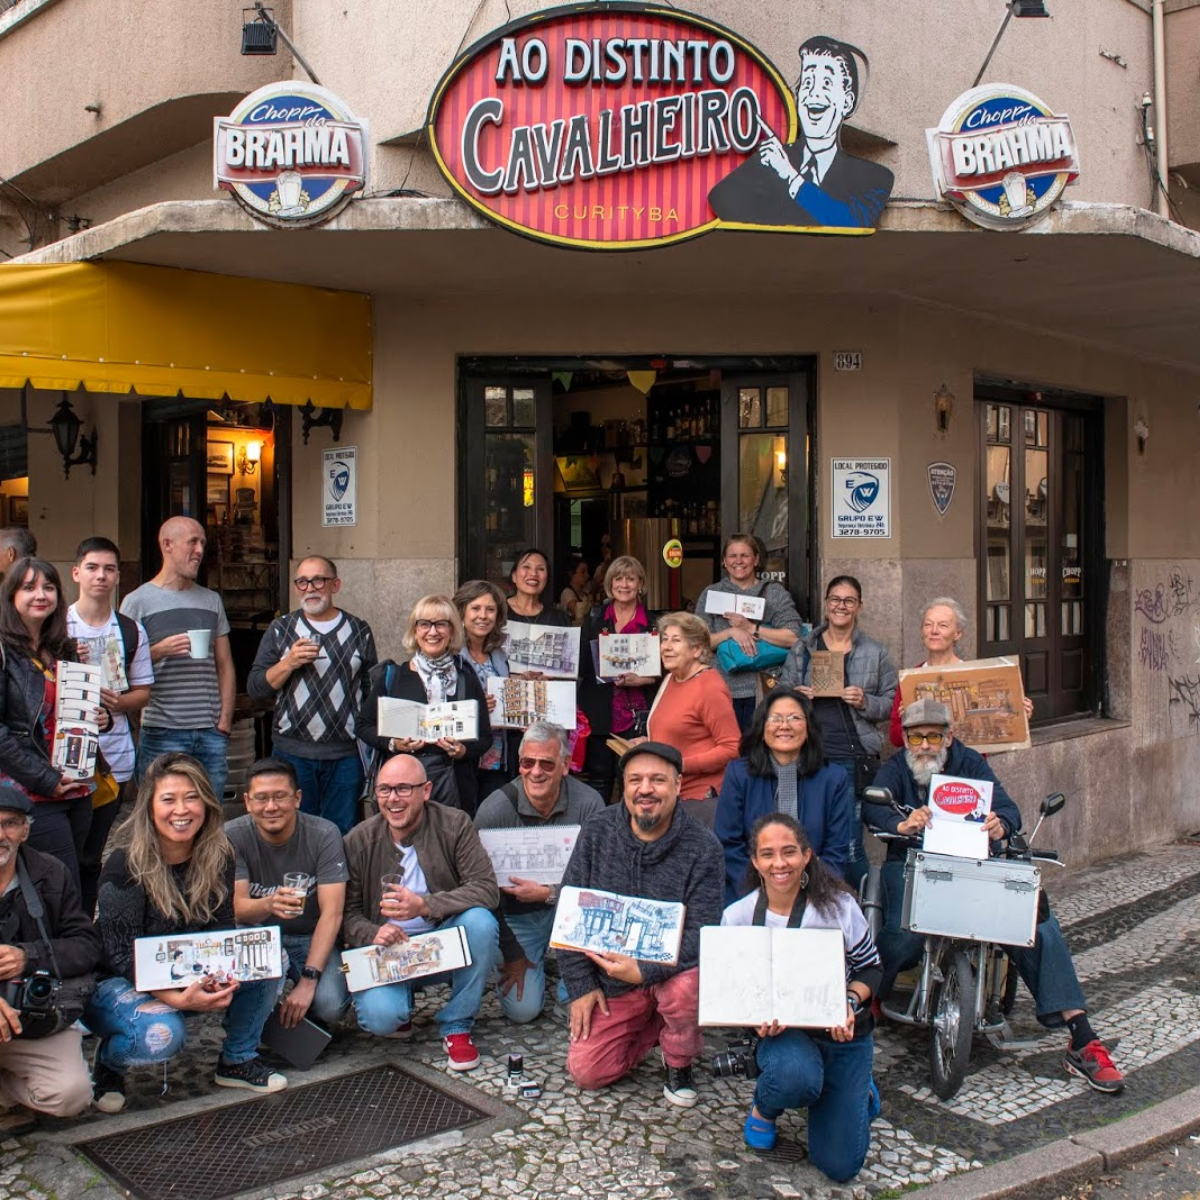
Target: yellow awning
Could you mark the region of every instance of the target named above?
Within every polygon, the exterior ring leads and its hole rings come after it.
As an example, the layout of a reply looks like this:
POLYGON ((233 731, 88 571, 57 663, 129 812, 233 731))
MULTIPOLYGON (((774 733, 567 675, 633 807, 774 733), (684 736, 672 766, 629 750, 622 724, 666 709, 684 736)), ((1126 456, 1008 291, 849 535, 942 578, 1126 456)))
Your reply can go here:
POLYGON ((372 407, 371 301, 368 295, 117 261, 58 265, 0 265, 0 386, 61 390, 172 395, 200 398, 287 403, 368 410, 372 407))

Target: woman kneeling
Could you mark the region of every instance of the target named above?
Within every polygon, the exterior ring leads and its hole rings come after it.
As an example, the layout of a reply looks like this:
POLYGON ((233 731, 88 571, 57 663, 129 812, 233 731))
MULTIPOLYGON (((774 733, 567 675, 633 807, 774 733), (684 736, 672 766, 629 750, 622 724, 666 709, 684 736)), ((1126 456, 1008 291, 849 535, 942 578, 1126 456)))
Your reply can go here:
POLYGON ((131 819, 132 835, 128 849, 115 849, 105 865, 100 881, 98 923, 103 938, 105 978, 98 987, 85 1014, 85 1023, 100 1039, 94 1069, 94 1102, 101 1111, 115 1113, 125 1106, 125 1073, 132 1066, 164 1062, 182 1050, 186 1040, 185 1018, 190 1014, 224 1012, 225 1039, 214 1077, 217 1084, 267 1094, 287 1086, 284 1075, 270 1071, 256 1056, 262 1031, 282 988, 283 978, 218 984, 198 977, 177 988, 141 993, 134 988, 134 939, 153 936, 167 940, 180 935, 233 928, 234 851, 224 832, 223 812, 201 763, 184 753, 168 753, 153 761, 143 779, 131 819))
POLYGON ((873 1042, 869 1000, 880 979, 880 960, 870 930, 850 890, 816 859, 803 827, 791 816, 775 812, 759 819, 750 832, 751 879, 758 880, 758 888, 724 910, 722 925, 763 925, 773 927, 841 929, 845 947, 847 982, 846 1022, 827 1031, 790 1029, 776 1023, 760 1026, 755 1054, 760 1072, 753 1104, 744 1126, 745 1143, 753 1149, 772 1150, 777 1140, 776 1122, 786 1109, 808 1107, 809 1159, 834 1181, 853 1179, 862 1166, 870 1143, 870 1123, 879 1112, 880 1099, 872 1077, 873 1042))

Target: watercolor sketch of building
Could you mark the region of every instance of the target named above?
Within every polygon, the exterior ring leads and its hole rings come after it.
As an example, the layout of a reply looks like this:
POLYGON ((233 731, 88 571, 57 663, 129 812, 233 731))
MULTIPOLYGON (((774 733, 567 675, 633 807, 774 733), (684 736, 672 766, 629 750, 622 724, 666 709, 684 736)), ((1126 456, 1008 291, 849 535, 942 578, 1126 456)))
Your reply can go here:
POLYGON ((947 706, 951 711, 955 736, 968 745, 987 744, 1020 740, 1022 717, 1019 698, 1014 697, 1004 680, 994 679, 960 680, 944 677, 936 682, 918 683, 915 690, 917 699, 933 699, 947 706))
POLYGON ((656 678, 661 673, 661 661, 659 655, 659 639, 657 634, 614 634, 600 634, 599 643, 600 666, 599 673, 601 678, 612 678, 628 673, 656 678))
POLYGON ((443 946, 440 939, 414 939, 393 945, 369 948, 365 957, 374 983, 379 984, 403 982, 411 978, 437 973, 443 970, 443 946))
POLYGON ((459 740, 474 740, 478 735, 477 701, 451 701, 443 704, 429 706, 418 721, 418 735, 421 740, 431 742, 444 738, 459 740))
POLYGON ((536 721, 548 721, 569 730, 576 727, 576 686, 573 680, 528 680, 493 676, 488 679, 487 691, 497 696, 498 703, 492 715, 492 724, 525 729, 536 721))
POLYGON ((574 677, 578 675, 579 629, 534 625, 510 625, 507 651, 511 669, 539 671, 557 677, 574 677))
POLYGON ((564 826, 527 826, 509 829, 485 829, 478 832, 501 886, 506 886, 508 878, 513 875, 541 883, 553 884, 561 881, 579 832, 579 825, 564 826))
POLYGON ((672 964, 677 961, 685 911, 683 904, 662 902, 587 889, 564 888, 561 895, 551 944, 577 949, 618 952, 640 960, 672 964))

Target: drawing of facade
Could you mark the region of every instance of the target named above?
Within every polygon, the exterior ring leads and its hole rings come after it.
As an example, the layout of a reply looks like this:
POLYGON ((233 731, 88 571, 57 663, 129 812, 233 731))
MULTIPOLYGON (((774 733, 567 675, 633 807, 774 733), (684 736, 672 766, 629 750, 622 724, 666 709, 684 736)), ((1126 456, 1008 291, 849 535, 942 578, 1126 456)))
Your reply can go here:
POLYGON ((605 636, 602 642, 604 659, 612 669, 622 672, 628 672, 642 664, 646 657, 644 651, 647 635, 614 634, 605 636))
POLYGON ((393 945, 371 949, 365 956, 374 982, 381 984, 402 982, 413 976, 437 973, 440 969, 443 957, 441 942, 434 937, 417 941, 408 941, 393 945))
POLYGON ((548 718, 548 693, 545 681, 506 678, 501 689, 501 695, 505 716, 508 722, 523 727, 527 727, 534 722, 548 718))
POLYGON ((917 699, 933 699, 947 706, 951 710, 955 734, 965 743, 1018 741, 1023 734, 1018 717, 1017 707, 1007 685, 1002 680, 952 680, 944 678, 935 681, 918 683, 915 690, 917 699))
POLYGON ((636 958, 651 961, 671 961, 672 954, 665 941, 666 936, 675 932, 670 911, 652 902, 581 891, 579 898, 579 917, 571 937, 597 948, 615 950, 636 958))
POLYGON ((523 635, 514 631, 511 636, 509 654, 510 660, 516 660, 530 668, 551 671, 563 674, 573 674, 576 668, 572 652, 573 640, 569 631, 557 629, 545 629, 533 636, 523 635))
POLYGON ((490 856, 497 875, 507 872, 540 871, 564 872, 570 857, 571 845, 566 843, 556 843, 538 839, 519 843, 511 842, 490 847, 490 856))

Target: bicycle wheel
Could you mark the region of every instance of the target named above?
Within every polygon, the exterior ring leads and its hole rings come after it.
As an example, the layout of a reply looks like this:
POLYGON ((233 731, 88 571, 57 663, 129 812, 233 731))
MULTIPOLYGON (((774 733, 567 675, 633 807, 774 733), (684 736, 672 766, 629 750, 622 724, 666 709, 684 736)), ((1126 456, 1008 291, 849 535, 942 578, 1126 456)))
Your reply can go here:
POLYGON ((1004 1017, 1011 1015, 1015 1003, 1018 983, 1020 978, 1016 965, 1008 955, 1003 955, 1003 963, 1005 974, 1004 985, 1000 1001, 1000 1010, 1004 1017))
POLYGON ((968 1066, 975 1021, 975 992, 974 973, 967 953, 953 948, 945 954, 942 961, 943 980, 934 988, 930 1058, 932 1089, 939 1098, 947 1100, 953 1097, 962 1084, 968 1066))

